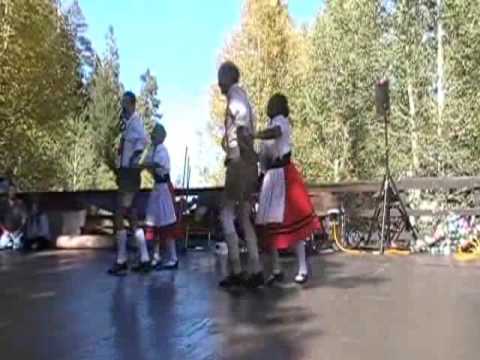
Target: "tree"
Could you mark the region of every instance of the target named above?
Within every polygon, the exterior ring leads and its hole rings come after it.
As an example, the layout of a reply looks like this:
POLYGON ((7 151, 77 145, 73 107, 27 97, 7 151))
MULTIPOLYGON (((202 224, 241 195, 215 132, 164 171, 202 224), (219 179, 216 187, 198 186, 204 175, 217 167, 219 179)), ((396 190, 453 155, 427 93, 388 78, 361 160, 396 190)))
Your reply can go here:
POLYGON ((152 129, 156 121, 160 120, 162 116, 159 111, 160 106, 161 102, 158 98, 158 86, 156 78, 154 75, 153 76, 148 68, 145 73, 140 76, 141 82, 142 84, 137 106, 138 111, 141 115, 146 124, 148 131, 152 129))
POLYGON ((2 129, 2 137, 0 141, 0 172, 11 172, 26 189, 35 187, 40 190, 55 183, 58 165, 55 160, 54 141, 62 133, 61 120, 79 107, 82 84, 77 72, 79 61, 65 19, 55 4, 51 0, 17 1, 3 0, 0 5, 1 18, 0 23, 1 30, 0 69, 0 122, 2 129))
MULTIPOLYGON (((293 26, 288 14, 288 8, 282 1, 260 0, 245 0, 240 30, 234 34, 220 56, 220 61, 231 60, 239 67, 241 74, 241 82, 248 94, 255 111, 258 122, 257 127, 266 126, 266 106, 269 98, 276 92, 283 92, 287 94, 292 83, 289 71, 289 66, 294 60, 297 47, 293 26)), ((212 121, 210 125, 210 131, 218 143, 223 135, 222 130, 225 104, 216 84, 211 88, 211 105, 212 121)), ((220 161, 218 167, 222 166, 220 161)))
POLYGON ((390 8, 386 31, 387 35, 387 47, 386 56, 389 60, 391 81, 392 113, 391 120, 392 146, 395 150, 392 158, 393 170, 395 174, 413 176, 432 175, 434 163, 432 153, 433 148, 429 145, 437 127, 433 114, 434 107, 433 90, 435 79, 435 42, 431 32, 435 25, 430 0, 411 1, 405 0, 394 1, 390 8))
POLYGON ((327 1, 324 11, 318 18, 312 34, 309 49, 311 63, 307 75, 302 84, 303 92, 298 98, 302 111, 297 115, 304 126, 301 133, 296 133, 296 146, 305 164, 304 169, 309 179, 337 181, 347 179, 369 178, 378 176, 383 152, 379 150, 380 128, 374 113, 374 83, 382 74, 385 64, 382 54, 384 49, 382 8, 377 1, 348 0, 327 1), (303 132, 313 136, 302 136, 303 132))
MULTIPOLYGON (((245 87, 256 110, 260 125, 265 125, 266 119, 266 105, 270 96, 279 91, 287 92, 289 84, 288 66, 292 59, 291 48, 295 48, 293 40, 293 28, 288 13, 288 8, 281 1, 261 0, 247 0, 244 6, 240 31, 235 33, 221 55, 221 60, 231 60, 238 66, 241 72, 241 82, 245 87)), ((219 111, 215 107, 214 111, 217 120, 223 121, 223 108, 219 111)), ((215 98, 219 91, 215 89, 215 98)), ((213 100, 218 103, 217 99, 213 100)))
POLYGON ((81 61, 79 71, 84 82, 87 83, 93 73, 96 61, 96 54, 90 40, 86 35, 88 26, 80 6, 78 0, 74 0, 66 10, 66 18, 69 30, 75 42, 75 48, 78 56, 81 61))
POLYGON ((91 123, 88 121, 87 114, 84 113, 77 116, 73 116, 65 120, 64 129, 64 135, 59 143, 59 147, 61 151, 58 152, 59 161, 63 164, 62 171, 64 181, 62 185, 63 190, 70 191, 88 190, 94 188, 98 174, 96 153, 94 147, 94 130, 91 123))
POLYGON ((478 155, 480 148, 480 100, 478 86, 480 79, 480 60, 478 56, 480 49, 480 29, 479 25, 480 9, 477 2, 456 0, 436 1, 441 15, 439 20, 444 24, 443 30, 445 65, 445 129, 444 133, 445 141, 449 146, 444 165, 445 175, 477 175, 480 171, 480 163, 478 155))
MULTIPOLYGON (((156 122, 158 122, 162 117, 159 111, 161 102, 158 98, 158 84, 155 76, 148 70, 140 76, 141 82, 142 84, 140 94, 138 98, 137 110, 141 115, 146 128, 149 133, 151 132, 156 122)), ((152 187, 154 183, 154 180, 150 172, 144 171, 142 174, 142 187, 152 187)))
POLYGON ((48 0, 41 0, 31 1, 21 0, 10 2, 10 9, 3 20, 5 25, 9 30, 4 38, 4 47, 0 62, 2 70, 1 77, 1 119, 10 125, 18 120, 26 121, 39 120, 42 124, 53 123, 71 110, 72 106, 77 100, 77 95, 81 85, 76 73, 78 62, 71 38, 62 15, 58 15, 58 9, 48 0), (50 99, 47 103, 43 94, 49 94, 50 99))
POLYGON ((92 82, 90 90, 89 120, 95 133, 95 138, 94 145, 97 153, 96 166, 99 172, 95 186, 101 188, 110 188, 114 186, 114 179, 113 172, 116 167, 117 152, 120 133, 119 124, 121 95, 122 91, 122 87, 119 78, 120 69, 119 62, 119 56, 114 34, 114 30, 111 26, 107 34, 107 49, 102 59, 97 59, 97 64, 92 78, 92 82))

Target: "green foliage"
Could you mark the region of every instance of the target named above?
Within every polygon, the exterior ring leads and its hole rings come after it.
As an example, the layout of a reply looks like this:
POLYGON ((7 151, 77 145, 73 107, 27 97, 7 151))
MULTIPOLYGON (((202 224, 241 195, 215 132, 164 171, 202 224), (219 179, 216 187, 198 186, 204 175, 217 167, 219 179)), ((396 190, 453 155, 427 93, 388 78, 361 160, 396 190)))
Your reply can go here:
POLYGON ((384 67, 383 51, 382 9, 373 1, 344 0, 328 2, 324 11, 319 17, 310 38, 309 55, 310 66, 308 74, 302 85, 303 92, 293 100, 300 104, 300 123, 295 132, 300 160, 305 163, 304 170, 307 177, 311 180, 342 180, 377 176, 377 165, 382 153, 378 151, 378 121, 375 116, 373 91, 375 82, 381 75, 384 67), (311 137, 304 138, 306 128, 311 137))
POLYGON ((161 102, 158 98, 158 86, 156 78, 154 75, 153 76, 148 68, 147 71, 143 74, 140 77, 142 84, 140 94, 138 99, 137 110, 140 114, 142 118, 145 122, 147 130, 150 132, 153 128, 156 121, 160 120, 162 116, 159 111, 160 106, 161 102))
MULTIPOLYGON (((162 116, 159 111, 161 102, 158 98, 158 84, 155 76, 148 70, 140 76, 142 84, 140 93, 137 104, 137 110, 145 123, 145 127, 150 134, 156 122, 162 118, 162 116)), ((142 188, 149 188, 153 187, 154 181, 153 177, 149 171, 144 171, 142 174, 142 188)))
MULTIPOLYGON (((110 28, 107 37, 107 49, 102 59, 98 59, 90 88, 90 99, 88 111, 89 120, 95 130, 94 147, 97 154, 97 166, 104 164, 109 170, 113 172, 116 166, 118 144, 120 132, 119 125, 119 120, 121 108, 120 104, 122 89, 119 78, 120 71, 118 50, 115 39, 113 28, 110 28)), ((97 186, 104 187, 111 184, 97 184, 97 186)))
POLYGON ((480 172, 480 163, 478 155, 480 150, 480 100, 478 86, 480 79, 480 28, 480 8, 477 1, 449 0, 443 0, 442 19, 444 26, 446 98, 444 116, 446 120, 444 136, 449 148, 445 152, 445 174, 476 175, 480 172))
POLYGON ((62 120, 73 111, 77 111, 80 105, 80 95, 82 88, 81 80, 78 75, 79 61, 64 17, 60 15, 55 4, 49 0, 37 0, 33 1, 21 0, 2 0, 0 4, 0 122, 2 130, 2 138, 0 142, 0 173, 8 173, 19 178, 17 182, 21 184, 27 189, 35 188, 40 190, 53 187, 58 179, 58 165, 55 158, 55 134, 61 134, 62 120))
POLYGON ((432 141, 432 135, 438 128, 437 120, 434 114, 435 102, 433 91, 436 68, 436 41, 434 33, 430 30, 435 28, 435 9, 430 7, 431 1, 423 0, 414 2, 403 0, 396 2, 393 13, 389 18, 388 29, 391 36, 386 53, 388 59, 393 80, 392 85, 392 119, 391 123, 392 143, 396 151, 392 153, 392 159, 393 171, 398 175, 435 175, 437 164, 434 153, 438 147, 432 141))
POLYGON ((73 2, 64 15, 51 0, 15 1, 0 0, 0 68, 0 120, 2 131, 0 139, 0 173, 13 177, 22 190, 70 190, 115 188, 114 171, 119 133, 118 126, 122 88, 119 78, 119 56, 112 27, 107 33, 107 50, 102 58, 97 56, 85 34, 87 25, 77 1, 73 2))
POLYGON ((65 17, 66 19, 69 31, 74 40, 75 50, 80 61, 81 66, 78 70, 82 78, 86 82, 88 82, 94 70, 96 61, 96 54, 91 43, 90 39, 85 35, 88 28, 87 24, 79 3, 78 0, 74 0, 70 5, 66 11, 65 17))
MULTIPOLYGON (((379 178, 383 175, 384 143, 383 123, 375 114, 374 91, 376 81, 384 75, 389 76, 391 87, 391 112, 390 121, 391 169, 396 176, 478 175, 480 164, 477 155, 480 147, 479 98, 476 84, 480 81, 480 29, 479 25, 480 7, 473 1, 451 0, 434 1, 428 0, 332 0, 326 1, 312 29, 293 29, 289 22, 287 7, 276 1, 247 0, 240 31, 236 32, 220 57, 231 59, 238 64, 244 77, 243 81, 261 117, 268 98, 274 91, 281 90, 288 94, 291 106, 295 148, 294 154, 308 180, 312 182, 379 178)), ((213 89, 212 96, 213 130, 221 127, 222 106, 217 90, 213 89)))
MULTIPOLYGON (((294 136, 294 157, 310 182, 379 178, 383 173, 383 124, 375 115, 374 92, 375 81, 385 74, 391 79, 391 167, 395 176, 477 175, 480 169, 480 103, 477 86, 480 80, 480 8, 476 2, 460 0, 326 0, 312 28, 296 29, 292 24, 285 0, 245 0, 240 29, 231 36, 218 60, 233 60, 241 70, 242 80, 257 113, 258 128, 266 124, 265 107, 270 96, 277 91, 284 92, 289 98, 294 136)), ((87 23, 77 0, 63 14, 54 0, 0 0, 0 167, 0 175, 12 175, 23 190, 70 190, 115 188, 114 173, 119 135, 120 99, 123 89, 120 79, 119 55, 112 27, 107 31, 107 51, 101 56, 96 55, 86 34, 87 23)), ((142 86, 138 99, 138 109, 150 131, 156 118, 160 118, 157 79, 148 69, 141 77, 142 86)), ((224 101, 215 84, 211 88, 211 121, 208 131, 218 142, 222 135, 224 101)), ((221 180, 223 159, 219 158, 217 167, 202 167, 203 176, 218 184, 221 180)), ((149 185, 153 180, 145 173, 142 184, 149 185)))
MULTIPOLYGON (((230 60, 237 64, 241 72, 241 82, 248 94, 255 111, 257 119, 257 127, 263 127, 267 124, 266 105, 270 96, 277 92, 287 93, 293 84, 290 69, 296 55, 297 45, 292 23, 288 15, 288 10, 286 5, 279 1, 263 0, 248 0, 244 4, 241 28, 231 38, 220 57, 220 62, 230 60)), ((223 136, 222 130, 224 121, 225 103, 215 83, 211 90, 211 113, 213 121, 210 125, 210 130, 218 144, 223 136)), ((223 159, 219 159, 218 168, 210 171, 202 170, 210 178, 216 182, 220 181, 223 159)))
MULTIPOLYGON (((256 108, 259 124, 265 125, 266 121, 265 107, 269 97, 275 92, 280 91, 285 92, 289 85, 289 65, 293 56, 290 48, 295 48, 292 35, 293 28, 288 15, 287 7, 280 2, 268 0, 248 0, 244 5, 241 30, 233 35, 232 39, 226 47, 221 57, 222 61, 227 59, 235 62, 241 70, 241 81, 247 90, 251 100, 256 108)), ((215 111, 216 120, 223 122, 224 107, 215 111)), ((220 95, 215 88, 215 96, 220 95)))
POLYGON ((92 148, 94 148, 94 129, 88 120, 86 114, 82 114, 79 116, 74 116, 66 119, 64 123, 64 133, 59 144, 59 153, 58 151, 59 162, 63 165, 62 172, 64 181, 62 185, 63 189, 69 191, 87 190, 95 187, 97 175, 96 162, 96 155, 92 148))

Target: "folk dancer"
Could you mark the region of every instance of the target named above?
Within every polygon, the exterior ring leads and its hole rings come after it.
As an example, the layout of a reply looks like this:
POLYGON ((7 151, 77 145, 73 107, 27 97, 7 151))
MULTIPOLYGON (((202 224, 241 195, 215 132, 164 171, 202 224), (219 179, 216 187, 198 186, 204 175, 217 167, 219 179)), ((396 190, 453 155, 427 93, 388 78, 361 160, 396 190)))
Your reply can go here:
POLYGON ((240 74, 236 65, 230 62, 225 62, 220 67, 218 73, 218 85, 227 102, 225 118, 225 132, 222 142, 222 146, 226 154, 226 169, 224 198, 221 213, 222 226, 228 248, 229 259, 231 266, 231 273, 218 284, 222 287, 243 286, 253 288, 263 285, 264 280, 259 258, 257 239, 254 227, 250 218, 251 210, 251 196, 256 192, 258 176, 257 155, 254 149, 254 142, 253 137, 255 130, 255 121, 252 109, 245 91, 239 86, 240 74), (244 231, 247 245, 249 260, 248 278, 243 279, 239 250, 239 237, 236 231, 234 223, 237 205, 239 212, 240 224, 244 231))
POLYGON ((292 144, 288 102, 286 96, 276 93, 269 101, 267 108, 267 114, 270 119, 268 127, 264 130, 257 133, 255 137, 262 140, 261 162, 264 175, 261 187, 256 222, 265 245, 271 254, 272 266, 272 272, 266 282, 272 284, 283 280, 283 275, 280 264, 278 250, 295 247, 298 264, 298 272, 294 280, 298 283, 305 283, 308 278, 308 271, 305 247, 305 239, 313 233, 319 226, 318 219, 315 214, 313 206, 301 176, 291 160, 292 144))
POLYGON ((152 172, 155 182, 153 190, 150 194, 148 201, 146 212, 146 232, 147 240, 154 240, 154 252, 151 264, 153 268, 157 270, 166 269, 174 269, 178 268, 178 259, 176 251, 176 239, 178 235, 177 219, 174 196, 173 187, 170 180, 170 157, 167 149, 164 143, 167 134, 165 129, 162 125, 157 123, 152 131, 151 138, 153 148, 146 161, 143 167, 147 168, 152 172), (168 260, 162 264, 160 253, 160 246, 163 241, 166 246, 169 256, 168 260))
POLYGON ((117 200, 118 201, 115 213, 115 229, 117 244, 117 258, 113 265, 109 270, 108 273, 115 276, 126 275, 128 271, 127 240, 127 233, 124 222, 127 217, 128 219, 140 252, 140 262, 132 267, 132 271, 147 273, 150 271, 150 266, 149 255, 146 243, 144 230, 138 224, 137 211, 134 205, 135 194, 140 190, 141 182, 141 169, 139 165, 141 157, 148 144, 148 136, 142 119, 136 111, 136 96, 131 92, 127 92, 123 95, 122 104, 121 138, 118 157, 117 182, 119 190, 117 200))

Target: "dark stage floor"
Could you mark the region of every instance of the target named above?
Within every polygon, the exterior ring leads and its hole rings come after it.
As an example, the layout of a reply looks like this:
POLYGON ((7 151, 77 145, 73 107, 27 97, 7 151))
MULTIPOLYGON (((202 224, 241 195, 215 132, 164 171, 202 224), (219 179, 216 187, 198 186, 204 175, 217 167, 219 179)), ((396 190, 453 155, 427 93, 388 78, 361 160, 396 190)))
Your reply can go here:
POLYGON ((0 253, 0 360, 44 359, 64 360, 95 359, 232 359, 333 359, 401 360, 410 359, 478 359, 480 352, 480 264, 460 265, 446 258, 418 257, 355 257, 339 255, 312 258, 313 277, 308 287, 303 290, 293 285, 250 292, 229 293, 217 289, 212 256, 205 253, 191 253, 182 259, 180 271, 155 273, 146 276, 132 275, 125 278, 111 278, 104 273, 113 256, 108 252, 71 251, 46 253, 25 256, 4 252, 0 253))

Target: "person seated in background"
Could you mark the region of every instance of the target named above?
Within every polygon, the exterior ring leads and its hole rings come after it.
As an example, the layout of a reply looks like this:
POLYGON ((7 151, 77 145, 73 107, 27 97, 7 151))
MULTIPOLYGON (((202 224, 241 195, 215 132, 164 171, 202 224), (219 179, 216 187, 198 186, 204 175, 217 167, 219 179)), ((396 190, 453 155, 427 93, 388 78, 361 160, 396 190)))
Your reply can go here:
POLYGON ((0 176, 0 194, 4 194, 8 192, 9 182, 7 178, 0 176))
POLYGON ((15 185, 11 182, 9 182, 7 197, 0 202, 0 227, 2 233, 0 237, 0 249, 7 249, 11 248, 16 249, 21 249, 21 241, 26 220, 26 214, 27 214, 23 200, 18 197, 15 185))
POLYGON ((48 218, 45 212, 40 207, 38 199, 34 198, 31 204, 30 210, 27 221, 26 220, 25 234, 23 238, 23 248, 25 251, 34 250, 40 250, 48 248, 49 242, 51 238, 48 218))

